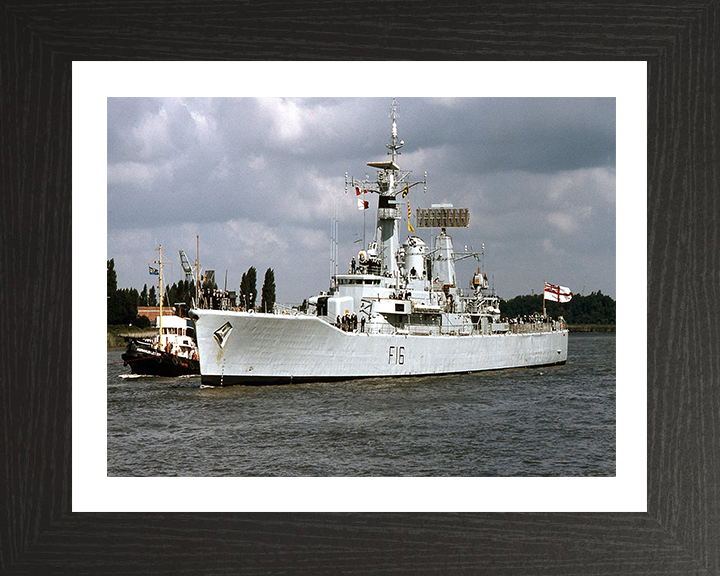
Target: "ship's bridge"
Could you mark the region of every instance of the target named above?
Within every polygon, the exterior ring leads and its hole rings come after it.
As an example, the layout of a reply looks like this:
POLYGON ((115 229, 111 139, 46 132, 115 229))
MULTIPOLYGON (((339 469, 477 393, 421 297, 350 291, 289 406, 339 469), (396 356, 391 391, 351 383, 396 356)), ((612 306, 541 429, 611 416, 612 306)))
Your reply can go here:
POLYGON ((352 297, 355 311, 359 311, 362 297, 388 297, 395 286, 396 279, 391 277, 371 274, 339 274, 335 276, 335 292, 332 297, 352 297))
POLYGON ((349 274, 344 275, 340 274, 335 276, 337 286, 361 286, 359 285, 367 286, 380 286, 384 277, 375 275, 349 274))

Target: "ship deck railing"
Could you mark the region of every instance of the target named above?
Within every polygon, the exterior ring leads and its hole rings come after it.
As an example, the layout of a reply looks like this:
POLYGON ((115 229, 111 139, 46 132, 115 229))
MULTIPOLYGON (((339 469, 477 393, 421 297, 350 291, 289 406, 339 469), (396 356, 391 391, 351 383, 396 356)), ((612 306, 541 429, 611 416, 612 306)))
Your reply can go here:
POLYGON ((365 325, 364 332, 371 335, 378 334, 394 335, 403 334, 395 326, 388 324, 377 324, 369 323, 365 325))
POLYGON ((272 312, 276 314, 291 314, 296 315, 301 312, 299 310, 300 305, 292 303, 280 303, 276 302, 272 312))
POLYGON ((530 322, 518 324, 510 324, 508 332, 514 334, 534 333, 543 332, 551 332, 563 329, 563 324, 557 321, 553 321, 549 322, 530 322))
POLYGON ((476 325, 470 324, 447 324, 440 327, 440 334, 444 335, 457 336, 469 336, 475 334, 481 334, 481 331, 477 329, 476 325))
MULTIPOLYGON (((566 328, 563 323, 556 321, 549 322, 530 322, 518 324, 509 324, 507 330, 497 331, 489 329, 485 332, 475 324, 452 324, 443 326, 422 324, 406 324, 401 327, 383 323, 367 323, 362 331, 359 323, 357 330, 351 332, 368 334, 428 336, 459 336, 490 335, 544 333, 557 331, 566 328)), ((320 319, 333 326, 336 324, 329 318, 321 316, 320 319)))
POLYGON ((406 330, 409 335, 428 336, 436 336, 441 334, 441 329, 439 326, 421 325, 407 325, 406 330))

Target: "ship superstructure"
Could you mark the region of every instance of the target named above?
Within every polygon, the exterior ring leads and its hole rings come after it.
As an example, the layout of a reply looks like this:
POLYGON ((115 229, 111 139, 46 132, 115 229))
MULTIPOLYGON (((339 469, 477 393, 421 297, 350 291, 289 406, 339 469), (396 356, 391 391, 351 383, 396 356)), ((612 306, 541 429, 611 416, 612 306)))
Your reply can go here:
POLYGON ((396 106, 393 100, 391 137, 387 160, 366 163, 376 170, 376 179, 348 182, 358 195, 376 194, 378 198, 375 232, 372 241, 352 259, 347 273, 333 274, 329 290, 311 298, 306 312, 293 314, 269 314, 237 311, 191 310, 191 317, 195 318, 203 384, 215 385, 283 383, 305 381, 468 372, 524 366, 561 364, 567 361, 567 330, 562 321, 539 316, 528 322, 510 322, 501 317, 498 298, 490 288, 485 271, 479 268, 470 280, 470 291, 466 293, 458 284, 455 262, 479 255, 473 251, 455 252, 448 228, 469 226, 469 210, 442 203, 417 210, 416 227, 436 230, 431 246, 414 233, 408 208, 408 237, 401 243, 400 224, 406 197, 414 186, 426 186, 427 176, 421 181, 411 181, 411 172, 399 169, 398 157, 404 142, 398 139, 396 106))

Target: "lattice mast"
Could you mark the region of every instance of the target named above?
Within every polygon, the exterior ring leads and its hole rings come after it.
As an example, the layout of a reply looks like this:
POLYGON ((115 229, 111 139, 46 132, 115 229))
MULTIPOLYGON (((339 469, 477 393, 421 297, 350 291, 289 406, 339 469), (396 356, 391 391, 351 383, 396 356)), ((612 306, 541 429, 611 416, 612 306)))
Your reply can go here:
POLYGON ((398 272, 397 251, 400 246, 398 222, 402 219, 397 196, 402 193, 419 184, 426 185, 427 179, 426 173, 423 181, 409 182, 411 171, 401 170, 398 165, 398 157, 405 141, 398 139, 397 116, 398 103, 393 98, 390 115, 392 121, 390 143, 386 145, 390 159, 376 162, 367 162, 367 166, 377 169, 377 180, 373 181, 368 180, 356 181, 353 177, 351 185, 365 191, 378 194, 378 205, 376 227, 373 242, 369 248, 370 253, 376 251, 381 263, 381 272, 394 275, 398 272))

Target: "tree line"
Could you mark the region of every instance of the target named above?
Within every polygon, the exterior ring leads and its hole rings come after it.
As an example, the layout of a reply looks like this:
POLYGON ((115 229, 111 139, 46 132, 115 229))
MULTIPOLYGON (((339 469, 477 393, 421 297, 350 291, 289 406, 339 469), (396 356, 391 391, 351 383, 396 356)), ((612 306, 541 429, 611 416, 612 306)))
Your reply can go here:
MULTIPOLYGON (((159 306, 159 296, 154 285, 145 284, 140 292, 133 288, 118 289, 114 260, 107 260, 107 325, 134 325, 142 328, 150 326, 150 321, 146 316, 138 315, 138 306, 159 306)), ((243 274, 236 305, 245 310, 267 311, 272 312, 275 305, 275 285, 274 272, 270 267, 266 271, 262 288, 260 306, 256 306, 257 286, 257 270, 252 266, 243 274)), ((163 306, 182 306, 184 314, 193 306, 196 290, 194 281, 181 280, 165 287, 163 306)), ((203 278, 201 284, 201 299, 207 307, 221 298, 228 298, 232 293, 218 290, 217 284, 211 279, 203 278)))
MULTIPOLYGON (((141 327, 146 327, 150 325, 149 319, 145 317, 138 317, 137 310, 140 295, 135 288, 131 288, 117 289, 117 276, 114 264, 114 259, 107 260, 107 325, 132 324, 141 327)), ((153 288, 153 297, 156 298, 155 294, 153 288)))
MULTIPOLYGON (((562 316, 567 324, 593 324, 616 325, 616 302, 609 296, 598 291, 586 296, 574 294, 571 301, 567 303, 558 303, 550 301, 545 302, 546 312, 549 316, 555 318, 562 316)), ((542 294, 517 296, 507 301, 500 299, 500 307, 503 317, 512 318, 540 313, 543 307, 542 294)))

